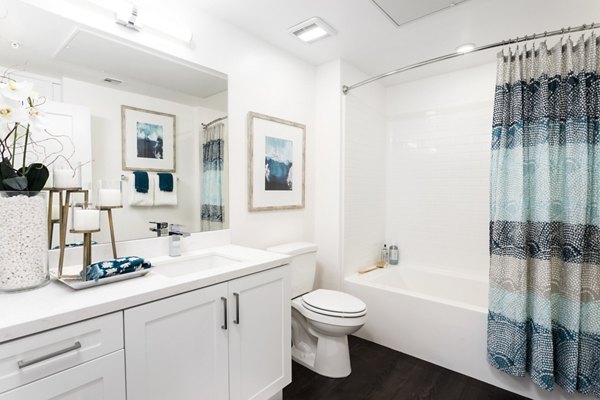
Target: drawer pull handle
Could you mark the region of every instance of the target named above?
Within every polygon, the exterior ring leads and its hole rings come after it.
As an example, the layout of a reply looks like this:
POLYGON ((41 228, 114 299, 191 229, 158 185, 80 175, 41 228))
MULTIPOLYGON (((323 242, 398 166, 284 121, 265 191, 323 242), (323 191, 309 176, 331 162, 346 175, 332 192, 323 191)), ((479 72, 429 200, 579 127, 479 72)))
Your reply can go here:
POLYGON ((235 317, 234 324, 240 324, 240 310, 239 297, 239 293, 233 293, 234 297, 235 297, 236 309, 236 313, 235 317))
POLYGON ((71 346, 67 348, 56 351, 40 357, 25 361, 26 360, 22 360, 18 361, 18 365, 19 369, 21 369, 50 359, 66 353, 80 349, 82 347, 81 343, 78 341, 71 346))
POLYGON ((222 326, 221 324, 221 329, 226 330, 228 329, 228 325, 227 327, 228 322, 227 305, 227 298, 225 297, 221 297, 222 303, 223 301, 224 317, 224 322, 222 326))

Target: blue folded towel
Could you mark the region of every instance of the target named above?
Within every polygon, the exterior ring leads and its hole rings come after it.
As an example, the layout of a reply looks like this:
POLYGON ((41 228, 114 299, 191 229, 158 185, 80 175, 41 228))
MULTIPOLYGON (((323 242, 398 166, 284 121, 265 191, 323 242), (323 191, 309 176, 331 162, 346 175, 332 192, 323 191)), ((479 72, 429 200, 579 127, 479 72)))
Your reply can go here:
POLYGON ((173 192, 173 174, 169 173, 157 173, 159 180, 159 188, 161 191, 168 192, 173 192))
MULTIPOLYGON (((129 257, 125 257, 94 263, 88 266, 86 276, 88 281, 93 280, 98 281, 99 279, 121 274, 133 272, 151 268, 151 264, 140 257, 131 256, 129 257)), ((80 274, 81 277, 83 275, 83 271, 80 274)))
POLYGON ((133 172, 135 179, 135 188, 138 193, 148 193, 149 189, 149 177, 147 172, 143 171, 135 171, 133 172))
MULTIPOLYGON (((84 245, 84 242, 82 241, 77 241, 79 242, 67 243, 65 244, 65 248, 67 248, 80 247, 84 245)), ((98 242, 94 240, 92 240, 91 244, 94 245, 98 244, 98 242)), ((58 244, 57 246, 55 246, 51 249, 60 249, 60 247, 58 244)))

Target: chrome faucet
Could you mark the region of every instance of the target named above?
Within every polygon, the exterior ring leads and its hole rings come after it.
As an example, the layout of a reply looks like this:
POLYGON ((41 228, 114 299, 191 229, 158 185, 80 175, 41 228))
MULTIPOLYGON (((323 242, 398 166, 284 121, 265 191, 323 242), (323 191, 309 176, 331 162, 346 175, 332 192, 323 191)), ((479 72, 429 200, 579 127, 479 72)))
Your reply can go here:
POLYGON ((190 233, 182 231, 183 226, 179 224, 170 224, 168 234, 170 236, 169 253, 170 256, 173 257, 181 256, 181 237, 189 237, 190 233))
POLYGON ((150 224, 154 224, 157 226, 149 228, 150 230, 151 231, 156 232, 158 238, 159 237, 165 236, 169 235, 168 223, 166 222, 150 222, 150 224))

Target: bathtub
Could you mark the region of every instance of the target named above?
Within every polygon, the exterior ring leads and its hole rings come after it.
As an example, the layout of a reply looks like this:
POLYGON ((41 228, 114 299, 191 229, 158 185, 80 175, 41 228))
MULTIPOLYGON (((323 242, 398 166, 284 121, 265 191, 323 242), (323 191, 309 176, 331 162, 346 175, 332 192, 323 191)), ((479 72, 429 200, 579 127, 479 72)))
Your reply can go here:
POLYGON ((570 395, 558 388, 551 393, 539 388, 527 378, 517 378, 500 372, 488 365, 486 358, 486 342, 488 290, 487 277, 475 277, 441 269, 407 265, 397 265, 360 275, 356 274, 346 277, 343 290, 365 301, 368 307, 367 322, 355 335, 368 340, 486 382, 533 399, 582 399, 587 397, 570 395))

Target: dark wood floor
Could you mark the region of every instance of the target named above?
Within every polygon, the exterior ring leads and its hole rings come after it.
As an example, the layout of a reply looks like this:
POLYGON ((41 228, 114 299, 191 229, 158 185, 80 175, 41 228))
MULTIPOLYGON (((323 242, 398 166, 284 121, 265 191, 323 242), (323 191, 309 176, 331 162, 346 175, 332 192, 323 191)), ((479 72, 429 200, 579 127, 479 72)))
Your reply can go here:
POLYGON ((294 362, 292 383, 283 390, 283 400, 407 400, 411 399, 468 400, 513 400, 526 398, 438 366, 356 337, 350 336, 349 343, 353 371, 349 377, 341 379, 334 379, 321 376, 294 362))

